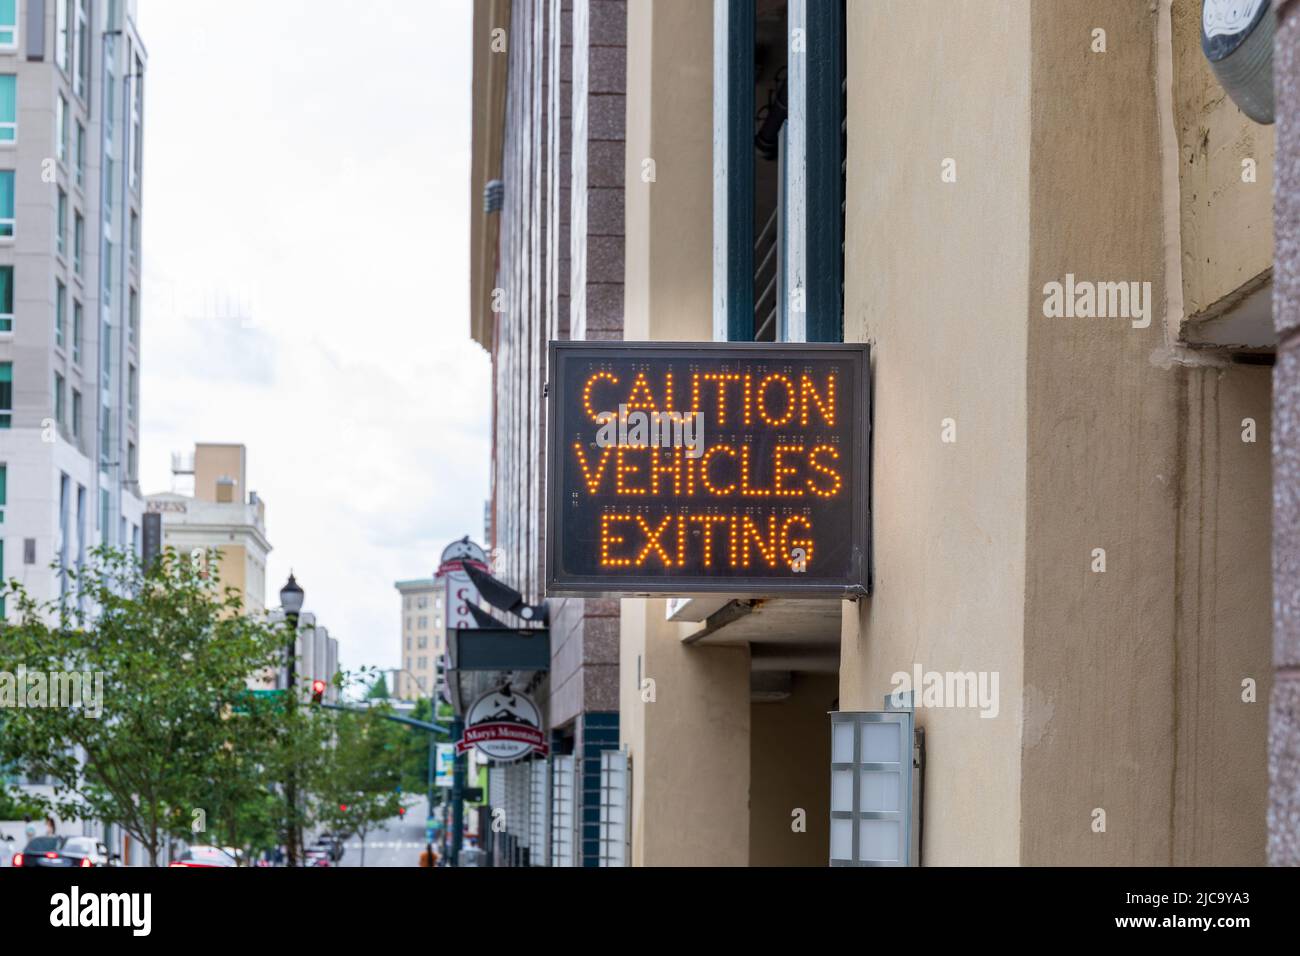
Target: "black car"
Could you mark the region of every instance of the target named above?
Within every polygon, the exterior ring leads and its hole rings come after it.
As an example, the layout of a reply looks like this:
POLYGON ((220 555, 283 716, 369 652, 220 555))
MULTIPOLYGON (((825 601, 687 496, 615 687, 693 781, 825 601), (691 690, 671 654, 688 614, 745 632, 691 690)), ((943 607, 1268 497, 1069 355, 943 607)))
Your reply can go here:
POLYGON ((116 853, 110 856, 105 845, 91 837, 65 836, 40 836, 32 839, 20 854, 15 854, 12 865, 16 867, 83 868, 114 865, 120 857, 116 853))

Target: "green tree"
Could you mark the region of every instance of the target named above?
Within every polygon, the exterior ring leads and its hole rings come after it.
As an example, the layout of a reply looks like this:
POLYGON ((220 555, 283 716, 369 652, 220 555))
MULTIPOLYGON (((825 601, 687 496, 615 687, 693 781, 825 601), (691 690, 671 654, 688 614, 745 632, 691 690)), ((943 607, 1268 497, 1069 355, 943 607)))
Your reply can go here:
POLYGON ((316 774, 309 778, 309 786, 316 800, 316 810, 319 821, 335 833, 356 833, 362 843, 361 865, 364 865, 365 836, 374 826, 397 815, 401 802, 401 749, 405 739, 404 728, 385 720, 382 715, 387 708, 375 707, 368 711, 340 715, 334 724, 335 736, 330 759, 318 765, 316 774))
POLYGON ((365 696, 369 700, 384 700, 390 698, 390 695, 386 679, 386 675, 381 672, 375 680, 370 686, 365 696))
MULTIPOLYGON (((279 722, 272 708, 242 716, 248 678, 281 661, 284 636, 263 622, 244 615, 237 591, 221 588, 214 551, 204 565, 167 551, 146 575, 131 555, 98 548, 84 570, 68 570, 68 597, 61 603, 38 604, 17 581, 10 581, 8 594, 17 613, 17 624, 0 627, 0 671, 16 675, 23 668, 30 680, 12 692, 27 695, 24 707, 7 707, 5 731, 0 737, 0 764, 11 762, 53 779, 54 797, 42 802, 66 818, 98 819, 115 824, 142 843, 154 865, 168 837, 191 839, 221 820, 229 841, 239 845, 264 839, 265 831, 245 805, 267 806, 265 769, 275 752, 279 722), (53 686, 38 695, 29 676, 55 673, 86 675, 81 704, 49 707, 53 686)), ((0 706, 6 689, 0 683, 0 706)))

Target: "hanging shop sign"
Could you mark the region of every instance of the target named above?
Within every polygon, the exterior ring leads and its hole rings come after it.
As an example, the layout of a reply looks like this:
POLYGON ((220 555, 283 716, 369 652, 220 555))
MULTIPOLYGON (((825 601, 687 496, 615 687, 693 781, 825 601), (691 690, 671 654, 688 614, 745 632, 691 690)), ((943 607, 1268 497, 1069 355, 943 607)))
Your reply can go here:
POLYGON ((516 760, 533 751, 546 756, 548 749, 543 731, 540 712, 533 700, 526 695, 512 690, 507 685, 480 695, 466 712, 464 736, 456 744, 457 755, 473 748, 494 761, 507 762, 516 760))
POLYGON ((820 596, 865 595, 869 585, 869 352, 866 344, 552 342, 550 352, 548 407, 547 593, 557 595, 609 595, 721 593, 820 596))

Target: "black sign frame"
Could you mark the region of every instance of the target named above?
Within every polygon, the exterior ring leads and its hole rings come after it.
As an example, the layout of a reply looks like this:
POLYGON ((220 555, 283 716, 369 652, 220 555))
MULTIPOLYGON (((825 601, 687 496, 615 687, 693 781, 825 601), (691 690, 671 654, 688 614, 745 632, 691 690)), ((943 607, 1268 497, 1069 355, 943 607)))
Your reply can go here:
POLYGON ((710 595, 734 595, 856 599, 871 593, 871 445, 872 397, 870 347, 866 343, 550 341, 548 352, 546 463, 546 535, 545 558, 546 594, 558 597, 634 597, 710 595), (850 435, 853 462, 860 468, 860 480, 849 488, 851 558, 848 573, 811 579, 757 579, 752 573, 707 575, 572 574, 561 569, 565 530, 558 511, 563 493, 561 474, 567 425, 562 397, 566 396, 566 365, 580 361, 690 359, 789 362, 830 353, 850 360, 856 373, 854 385, 843 406, 852 416, 850 435))

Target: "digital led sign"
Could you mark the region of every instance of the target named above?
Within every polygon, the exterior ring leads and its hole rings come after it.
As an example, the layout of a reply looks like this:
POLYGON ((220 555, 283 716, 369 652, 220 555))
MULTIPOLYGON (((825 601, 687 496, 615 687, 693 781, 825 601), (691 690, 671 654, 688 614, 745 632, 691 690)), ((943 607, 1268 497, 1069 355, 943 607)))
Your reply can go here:
POLYGON ((869 355, 866 344, 551 342, 548 388, 547 594, 602 595, 729 593, 845 596, 866 594, 868 589, 869 355))

